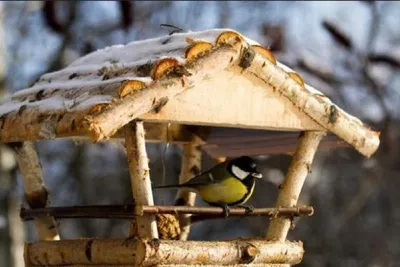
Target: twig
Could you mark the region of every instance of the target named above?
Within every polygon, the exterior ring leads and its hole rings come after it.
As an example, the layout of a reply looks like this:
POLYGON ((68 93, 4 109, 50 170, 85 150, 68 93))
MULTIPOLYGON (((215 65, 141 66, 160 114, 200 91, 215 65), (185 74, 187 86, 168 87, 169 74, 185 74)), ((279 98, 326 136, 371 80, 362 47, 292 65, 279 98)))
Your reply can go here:
MULTIPOLYGON (((59 219, 76 218, 101 218, 105 219, 109 218, 118 219, 133 219, 144 214, 178 214, 194 214, 204 216, 214 216, 211 218, 223 217, 224 212, 222 208, 218 207, 175 206, 149 206, 145 205, 136 207, 132 204, 126 205, 113 205, 103 206, 105 205, 87 206, 57 207, 30 209, 21 208, 20 216, 23 221, 33 220, 34 218, 42 216, 51 216, 59 219)), ((314 211, 313 207, 307 206, 302 207, 288 207, 270 208, 255 208, 253 212, 250 212, 243 208, 234 207, 230 208, 229 216, 267 216, 271 217, 288 216, 311 216, 314 211)))
POLYGON ((339 28, 334 24, 333 23, 326 20, 324 20, 322 24, 325 29, 327 30, 337 43, 341 45, 348 50, 352 50, 353 46, 352 42, 349 36, 348 36, 339 28))
POLYGON ((169 31, 169 35, 173 35, 175 33, 181 33, 185 31, 181 28, 170 24, 160 24, 160 27, 166 29, 171 29, 173 30, 169 31))
POLYGON ((396 58, 393 56, 388 54, 382 53, 371 53, 368 55, 368 59, 370 62, 377 63, 384 63, 394 68, 400 68, 400 59, 396 58))

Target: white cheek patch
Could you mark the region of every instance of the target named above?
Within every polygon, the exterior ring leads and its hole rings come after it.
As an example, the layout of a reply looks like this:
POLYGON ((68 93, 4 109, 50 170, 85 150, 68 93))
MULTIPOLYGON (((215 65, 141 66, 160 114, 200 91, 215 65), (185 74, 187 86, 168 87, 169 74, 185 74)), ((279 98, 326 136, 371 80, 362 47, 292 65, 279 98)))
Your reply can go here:
POLYGON ((244 171, 238 167, 234 165, 232 167, 232 173, 238 178, 242 180, 246 178, 250 173, 245 171, 244 171))

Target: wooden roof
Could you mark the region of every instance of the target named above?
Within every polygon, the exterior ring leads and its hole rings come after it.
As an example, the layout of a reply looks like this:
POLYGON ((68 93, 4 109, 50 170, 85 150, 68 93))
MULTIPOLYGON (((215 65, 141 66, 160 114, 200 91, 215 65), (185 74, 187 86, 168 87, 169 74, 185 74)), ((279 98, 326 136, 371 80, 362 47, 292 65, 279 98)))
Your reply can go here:
MULTIPOLYGON (((216 29, 199 32, 179 33, 168 36, 109 47, 84 56, 62 70, 44 75, 32 87, 17 92, 0 106, 0 141, 7 142, 68 137, 87 136, 96 142, 118 135, 121 128, 133 119, 141 119, 145 121, 148 139, 162 141, 168 140, 186 142, 196 133, 187 129, 186 125, 215 127, 227 127, 233 132, 235 128, 259 130, 279 131, 292 131, 312 130, 333 132, 339 139, 331 141, 330 146, 337 146, 340 138, 369 158, 379 146, 379 133, 372 131, 359 120, 341 109, 320 92, 305 83, 300 76, 288 67, 278 62, 268 50, 257 43, 230 29, 216 29), (167 123, 173 123, 167 132, 167 123)), ((204 139, 211 154, 225 154, 213 150, 211 140, 204 139)), ((286 142, 292 146, 298 138, 293 138, 286 142)), ((237 140, 246 133, 237 132, 237 140)), ((252 150, 263 155, 266 150, 252 150)), ((283 145, 279 151, 286 149, 283 145)))

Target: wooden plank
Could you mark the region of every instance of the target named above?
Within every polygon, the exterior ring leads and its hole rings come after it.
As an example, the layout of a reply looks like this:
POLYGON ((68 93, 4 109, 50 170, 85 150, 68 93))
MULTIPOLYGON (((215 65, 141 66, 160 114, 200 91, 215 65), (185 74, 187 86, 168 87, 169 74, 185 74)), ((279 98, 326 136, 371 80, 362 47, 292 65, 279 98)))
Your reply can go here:
POLYGON ((163 122, 168 121, 181 124, 215 126, 255 129, 263 129, 284 131, 305 130, 322 130, 323 128, 299 110, 290 100, 280 97, 275 93, 273 88, 267 85, 260 80, 254 77, 241 75, 239 67, 232 67, 197 83, 190 89, 172 99, 157 113, 150 113, 139 116, 146 121, 157 122, 163 122))
MULTIPOLYGON (((206 153, 215 158, 220 157, 235 157, 243 155, 255 156, 260 155, 268 155, 290 153, 294 153, 300 132, 281 132, 257 130, 218 128, 211 128, 209 132, 208 136, 201 136, 208 142, 201 147, 206 153)), ((350 145, 332 134, 328 134, 324 138, 319 147, 320 150, 325 150, 342 147, 350 147, 350 145)))

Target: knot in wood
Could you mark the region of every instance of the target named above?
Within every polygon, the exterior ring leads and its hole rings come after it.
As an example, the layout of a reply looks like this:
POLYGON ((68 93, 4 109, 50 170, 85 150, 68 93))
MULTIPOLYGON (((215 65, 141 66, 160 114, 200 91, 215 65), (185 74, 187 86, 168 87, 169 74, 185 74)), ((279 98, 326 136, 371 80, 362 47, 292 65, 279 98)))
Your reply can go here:
POLYGON ((154 251, 156 253, 158 252, 161 242, 159 239, 150 239, 152 240, 148 240, 147 243, 154 251))
POLYGON ((251 64, 255 56, 255 52, 252 49, 248 48, 249 49, 245 49, 242 56, 240 60, 239 66, 244 69, 248 68, 251 64))
POLYGON ((240 254, 240 264, 248 264, 254 261, 257 255, 259 255, 260 252, 258 248, 253 245, 253 244, 245 242, 238 242, 240 254))

